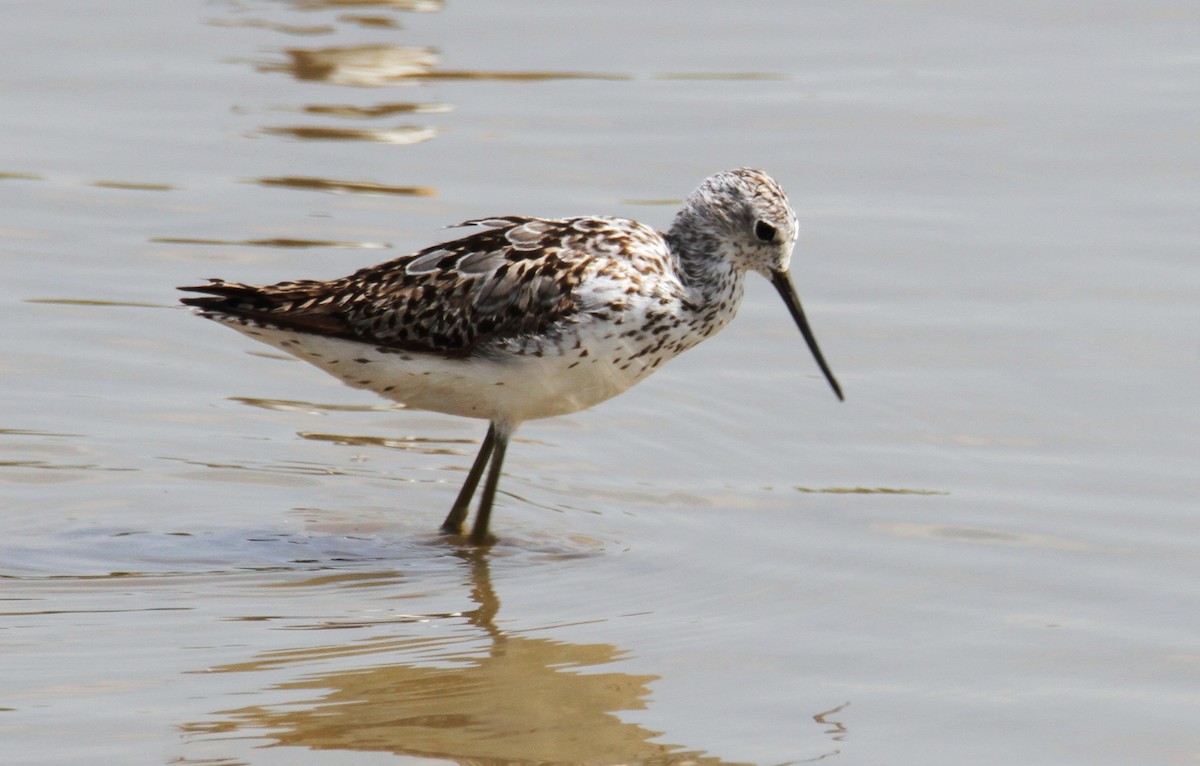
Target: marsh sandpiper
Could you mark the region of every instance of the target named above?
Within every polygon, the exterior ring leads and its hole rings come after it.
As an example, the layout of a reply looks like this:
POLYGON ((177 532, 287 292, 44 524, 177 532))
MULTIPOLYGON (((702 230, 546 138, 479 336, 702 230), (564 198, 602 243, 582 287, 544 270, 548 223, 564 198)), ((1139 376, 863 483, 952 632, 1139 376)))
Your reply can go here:
POLYGON ((796 216, 780 186, 762 171, 742 168, 708 177, 684 202, 667 233, 628 219, 596 216, 554 219, 510 216, 476 219, 460 224, 474 229, 463 236, 336 279, 287 281, 262 287, 214 279, 207 284, 179 289, 205 295, 181 299, 207 316, 319 367, 354 387, 368 389, 408 407, 487 420, 490 424, 478 454, 441 529, 447 535, 460 535, 480 479, 488 473, 468 542, 479 545, 491 543, 490 517, 508 442, 521 422, 577 412, 624 392, 671 359, 719 331, 732 319, 742 299, 744 275, 753 270, 770 280, 785 303, 820 368, 840 400, 843 394, 819 349, 792 284, 788 268, 798 232, 796 216))

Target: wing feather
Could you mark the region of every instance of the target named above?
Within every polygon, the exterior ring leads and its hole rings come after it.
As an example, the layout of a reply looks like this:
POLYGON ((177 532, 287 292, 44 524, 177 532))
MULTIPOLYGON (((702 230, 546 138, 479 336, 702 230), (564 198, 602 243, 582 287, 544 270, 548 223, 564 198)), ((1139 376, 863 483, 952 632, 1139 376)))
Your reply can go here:
MULTIPOLYGON (((631 220, 595 218, 549 219, 514 217, 495 217, 464 222, 482 230, 360 271, 344 278, 326 281, 290 281, 262 287, 211 279, 210 284, 179 288, 206 295, 182 299, 184 303, 200 308, 207 315, 260 323, 284 329, 335 336, 400 350, 441 352, 452 355, 474 354, 487 344, 527 334, 552 334, 577 319, 587 302, 576 292, 580 284, 622 256, 621 240, 637 239, 643 253, 648 246, 655 258, 670 256, 660 234, 631 220)), ((624 254, 639 252, 638 247, 625 247, 624 254)))

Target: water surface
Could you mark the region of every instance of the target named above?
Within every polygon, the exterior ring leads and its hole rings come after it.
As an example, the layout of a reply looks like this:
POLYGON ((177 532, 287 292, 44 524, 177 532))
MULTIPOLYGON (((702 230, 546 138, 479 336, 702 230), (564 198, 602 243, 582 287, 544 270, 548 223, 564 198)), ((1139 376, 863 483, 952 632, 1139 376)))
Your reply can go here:
POLYGON ((1186 2, 691 4, 683 5, 255 1, 186 3, 22 3, 0 33, 6 88, 0 152, 0 320, 7 329, 0 347, 0 759, 15 763, 374 764, 391 762, 1121 764, 1200 763, 1200 448, 1200 284, 1199 13, 1186 2), (753 280, 738 320, 630 393, 583 414, 525 425, 510 451, 494 524, 502 542, 485 556, 452 547, 434 534, 483 435, 484 424, 397 409, 178 308, 173 288, 213 275, 252 282, 337 275, 435 242, 445 225, 479 215, 609 213, 667 226, 677 202, 709 173, 744 165, 765 167, 790 191, 804 227, 792 268, 808 313, 848 401, 833 399, 770 287, 753 280))

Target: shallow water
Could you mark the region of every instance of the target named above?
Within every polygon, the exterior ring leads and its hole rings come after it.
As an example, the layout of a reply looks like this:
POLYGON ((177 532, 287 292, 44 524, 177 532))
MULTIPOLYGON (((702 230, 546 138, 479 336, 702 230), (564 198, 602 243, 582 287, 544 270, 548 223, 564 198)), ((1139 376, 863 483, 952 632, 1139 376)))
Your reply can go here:
POLYGON ((397 761, 1060 764, 1200 763, 1200 407, 1200 271, 1199 14, 1189 3, 893 3, 588 5, 582 3, 212 2, 23 3, 0 33, 5 82, 1 158, 0 380, 0 761, 13 763, 372 764, 397 761), (446 544, 434 534, 484 432, 483 424, 393 408, 177 307, 173 287, 213 275, 253 282, 336 275, 436 241, 443 226, 478 215, 610 213, 667 226, 676 203, 710 172, 742 165, 763 166, 789 189, 805 229, 792 267, 809 316, 848 399, 834 400, 771 288, 756 280, 735 323, 634 390, 587 413, 525 425, 510 451, 494 524, 502 542, 484 556, 446 544))

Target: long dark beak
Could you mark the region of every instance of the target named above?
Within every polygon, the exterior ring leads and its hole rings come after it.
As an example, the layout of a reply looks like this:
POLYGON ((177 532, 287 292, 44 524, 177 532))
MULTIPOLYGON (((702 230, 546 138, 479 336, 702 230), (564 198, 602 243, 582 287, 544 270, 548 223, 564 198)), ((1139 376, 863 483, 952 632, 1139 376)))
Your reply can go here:
POLYGON ((788 272, 782 270, 773 272, 771 280, 793 317, 818 365, 832 387, 839 400, 844 400, 840 386, 823 357, 816 340, 803 311, 788 272))

